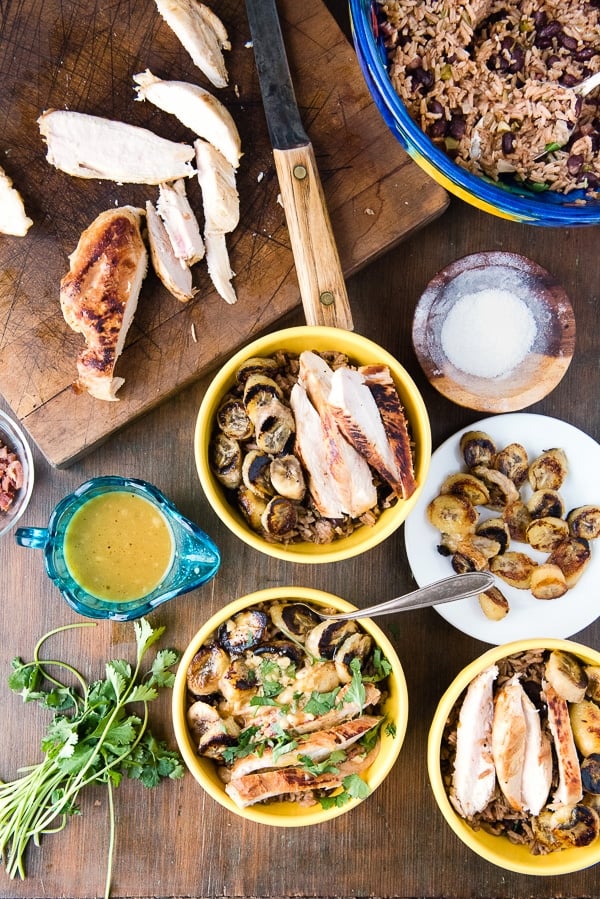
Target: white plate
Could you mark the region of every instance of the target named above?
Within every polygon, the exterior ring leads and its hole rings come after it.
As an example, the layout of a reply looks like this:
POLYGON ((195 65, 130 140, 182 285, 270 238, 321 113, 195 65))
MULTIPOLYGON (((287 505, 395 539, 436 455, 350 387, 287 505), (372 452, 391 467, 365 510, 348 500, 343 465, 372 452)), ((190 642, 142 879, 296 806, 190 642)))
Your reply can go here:
MULTIPOLYGON (((426 507, 437 494, 445 476, 465 468, 459 445, 461 435, 468 430, 482 430, 491 436, 499 449, 513 441, 524 445, 531 461, 545 449, 560 447, 565 451, 570 471, 560 491, 567 511, 577 506, 592 503, 600 503, 600 446, 595 440, 570 424, 550 417, 525 413, 514 413, 490 417, 465 427, 443 443, 433 454, 426 484, 405 525, 405 538, 408 560, 417 583, 422 586, 452 574, 450 559, 438 554, 439 532, 427 521, 426 507)), ((577 584, 562 597, 552 600, 536 600, 529 591, 513 588, 498 579, 498 586, 509 601, 510 611, 501 621, 486 619, 475 597, 435 607, 437 612, 453 626, 476 639, 496 645, 517 639, 544 637, 567 638, 591 624, 600 614, 598 591, 600 580, 600 546, 591 543, 592 559, 577 584)), ((512 541, 512 548, 526 552, 539 563, 546 557, 523 544, 512 541)), ((528 497, 527 488, 522 487, 522 497, 528 497)))

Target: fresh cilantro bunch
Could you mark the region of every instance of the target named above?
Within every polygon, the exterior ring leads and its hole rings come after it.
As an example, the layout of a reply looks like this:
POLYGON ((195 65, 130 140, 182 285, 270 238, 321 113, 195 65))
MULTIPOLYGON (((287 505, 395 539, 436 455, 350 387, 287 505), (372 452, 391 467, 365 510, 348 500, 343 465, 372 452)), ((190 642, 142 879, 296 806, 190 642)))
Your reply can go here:
POLYGON ((137 651, 135 667, 122 659, 106 662, 104 679, 90 683, 72 666, 62 660, 41 660, 40 651, 45 642, 59 632, 78 627, 95 626, 92 622, 74 624, 52 630, 41 638, 35 646, 32 662, 13 659, 9 687, 21 695, 24 702, 36 702, 54 714, 41 743, 45 758, 38 764, 21 770, 23 775, 14 781, 0 784, 0 851, 8 875, 25 877, 24 854, 31 839, 38 846, 41 835, 62 830, 69 816, 80 812, 77 804, 80 791, 89 784, 106 784, 108 795, 110 834, 105 896, 109 897, 115 837, 114 788, 119 786, 123 776, 139 780, 147 787, 154 787, 163 777, 178 778, 185 772, 178 753, 169 751, 164 743, 155 739, 148 728, 148 703, 157 698, 159 689, 172 687, 174 682, 173 668, 180 656, 173 650, 158 650, 148 671, 142 671, 142 662, 148 650, 163 635, 164 627, 153 629, 145 618, 134 622, 137 651), (63 672, 74 684, 64 684, 52 671, 63 672))

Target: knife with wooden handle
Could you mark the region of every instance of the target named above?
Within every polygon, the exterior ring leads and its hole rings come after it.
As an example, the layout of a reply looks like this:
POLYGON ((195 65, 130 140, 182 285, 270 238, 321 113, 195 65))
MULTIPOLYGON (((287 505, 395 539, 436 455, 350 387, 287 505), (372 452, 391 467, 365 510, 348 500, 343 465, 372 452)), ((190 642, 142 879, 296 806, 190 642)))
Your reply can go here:
POLYGON ((312 145, 304 129, 296 101, 275 0, 245 0, 259 81, 269 132, 306 320, 309 325, 327 325, 353 330, 353 322, 345 283, 312 145))

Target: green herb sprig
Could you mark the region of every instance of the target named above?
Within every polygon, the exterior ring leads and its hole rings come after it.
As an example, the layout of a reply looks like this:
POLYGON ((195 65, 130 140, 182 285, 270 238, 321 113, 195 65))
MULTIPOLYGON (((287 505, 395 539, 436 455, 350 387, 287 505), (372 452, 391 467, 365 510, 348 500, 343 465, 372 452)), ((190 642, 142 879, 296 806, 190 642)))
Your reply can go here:
POLYGON ((25 877, 24 854, 31 840, 38 847, 42 835, 62 831, 70 815, 79 813, 78 800, 81 790, 91 784, 105 784, 108 792, 110 832, 104 899, 110 895, 115 839, 114 788, 119 786, 123 776, 139 780, 147 787, 153 787, 163 778, 181 778, 184 770, 179 754, 166 748, 166 744, 155 739, 148 728, 148 703, 157 698, 159 689, 172 687, 174 682, 173 668, 180 656, 175 650, 158 650, 148 671, 142 673, 142 662, 148 650, 163 635, 164 627, 153 629, 145 618, 134 622, 137 651, 135 667, 122 659, 106 662, 104 679, 89 683, 72 665, 60 660, 42 660, 39 653, 47 640, 61 632, 74 628, 96 626, 92 621, 58 627, 44 635, 35 646, 32 661, 24 663, 19 657, 14 659, 8 685, 27 702, 36 702, 55 714, 40 744, 45 756, 39 764, 19 769, 23 776, 11 782, 0 782, 0 852, 9 877, 25 877), (64 672, 76 685, 66 685, 49 670, 64 672), (129 709, 132 703, 138 704, 141 715, 129 709))

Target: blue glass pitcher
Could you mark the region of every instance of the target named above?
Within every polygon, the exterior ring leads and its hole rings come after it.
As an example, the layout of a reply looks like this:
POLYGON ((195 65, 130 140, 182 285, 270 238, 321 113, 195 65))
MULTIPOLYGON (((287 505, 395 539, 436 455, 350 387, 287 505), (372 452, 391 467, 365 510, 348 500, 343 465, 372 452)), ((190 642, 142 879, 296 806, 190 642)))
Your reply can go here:
POLYGON ((47 528, 34 527, 18 528, 15 533, 15 539, 20 546, 43 550, 45 567, 48 575, 56 584, 66 601, 76 612, 87 617, 125 621, 147 614, 168 600, 199 587, 214 577, 220 565, 220 553, 213 541, 196 525, 181 514, 169 499, 157 488, 143 480, 113 476, 103 476, 89 480, 59 502, 52 513, 47 528), (73 576, 65 557, 65 535, 74 515, 89 501, 108 492, 118 492, 136 495, 150 503, 166 523, 172 539, 172 553, 171 560, 159 583, 151 591, 140 597, 128 600, 109 599, 94 595, 83 587, 73 576))

